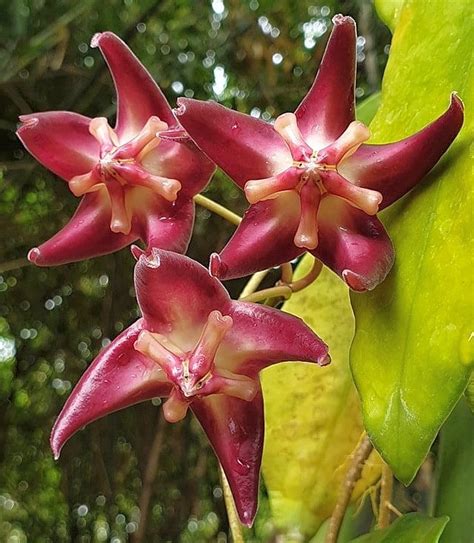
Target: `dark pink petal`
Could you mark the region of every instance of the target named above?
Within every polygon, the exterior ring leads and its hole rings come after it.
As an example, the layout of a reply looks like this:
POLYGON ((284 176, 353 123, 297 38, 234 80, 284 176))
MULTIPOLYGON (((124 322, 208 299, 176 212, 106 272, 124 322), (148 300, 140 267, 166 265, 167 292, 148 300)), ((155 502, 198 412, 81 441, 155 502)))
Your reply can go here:
POLYGON ((103 32, 95 35, 91 41, 91 47, 99 47, 107 63, 113 78, 117 94, 117 120, 115 129, 122 143, 130 139, 140 131, 151 116, 157 116, 171 127, 177 124, 171 109, 164 95, 147 70, 124 42, 117 36, 111 32, 103 32))
POLYGON ((64 443, 79 429, 97 419, 118 410, 155 397, 168 395, 170 390, 170 384, 164 381, 164 374, 159 366, 142 355, 134 349, 134 343, 143 327, 143 321, 139 320, 127 329, 99 354, 83 375, 69 397, 58 418, 53 428, 50 441, 54 456, 57 458, 64 443))
POLYGON ((255 375, 264 368, 272 364, 284 361, 301 361, 314 362, 324 366, 330 362, 327 345, 299 318, 276 309, 259 304, 234 301, 228 314, 233 320, 233 326, 225 335, 222 346, 225 352, 229 353, 229 365, 224 362, 221 366, 251 376, 255 375))
POLYGON ((215 395, 194 401, 190 406, 202 426, 210 441, 227 477, 232 492, 239 517, 242 523, 250 527, 253 522, 258 507, 258 497, 259 477, 263 445, 264 429, 263 400, 260 389, 255 398, 250 402, 223 395, 215 395))
POLYGON ((353 18, 336 15, 333 19, 334 26, 331 34, 315 80, 310 90, 295 112, 300 130, 308 143, 314 148, 318 149, 338 138, 355 118, 355 103, 354 92, 356 68, 356 26, 353 18))
POLYGON ((224 315, 230 302, 229 295, 220 282, 209 274, 208 270, 195 261, 182 255, 157 249, 153 249, 149 255, 141 254, 135 269, 135 285, 138 302, 149 330, 164 333, 169 336, 172 331, 185 332, 180 344, 184 350, 184 343, 190 342, 189 349, 193 348, 199 336, 194 338, 189 335, 196 326, 199 335, 211 311, 220 310, 224 315))
POLYGON ((305 250, 295 246, 294 237, 298 227, 300 215, 300 203, 298 194, 293 191, 287 191, 278 194, 275 198, 261 201, 249 207, 235 233, 219 255, 215 254, 211 256, 210 270, 213 275, 223 280, 246 276, 258 271, 278 265, 291 260, 301 254, 305 250))
POLYGON ((412 136, 395 143, 380 145, 363 144, 354 154, 342 162, 339 169, 340 173, 356 184, 366 188, 374 189, 382 194, 383 198, 380 209, 387 207, 400 198, 410 190, 431 170, 448 148, 460 130, 463 123, 463 103, 457 95, 453 94, 451 98, 451 104, 447 111, 436 120, 412 136))
POLYGON ((374 216, 370 216, 350 205, 337 197, 327 196, 322 201, 318 217, 320 235, 318 247, 312 253, 341 277, 353 290, 360 291, 371 290, 384 280, 393 265, 394 259, 393 246, 381 222, 374 216))
POLYGON ((178 180, 181 182, 181 189, 179 195, 191 197, 202 191, 207 185, 215 169, 215 165, 206 157, 202 154, 192 141, 188 139, 182 142, 169 140, 161 140, 159 145, 145 156, 142 162, 143 166, 151 173, 178 180))
POLYGON ((68 181, 74 176, 84 174, 91 170, 97 162, 99 157, 99 145, 95 138, 89 133, 89 124, 91 119, 75 113, 62 111, 51 111, 20 116, 21 125, 18 129, 17 134, 25 147, 41 164, 57 175, 68 181))
POLYGON ((114 252, 128 245, 139 237, 133 232, 127 235, 112 232, 110 228, 111 214, 110 205, 105 188, 95 192, 89 193, 85 195, 75 213, 66 226, 50 239, 38 247, 31 250, 28 255, 29 260, 39 266, 45 266, 58 265, 82 260, 114 252))
POLYGON ((213 102, 203 102, 191 99, 179 98, 176 113, 178 119, 201 150, 214 162, 220 167, 242 188, 248 180, 254 179, 267 178, 291 166, 292 160, 288 147, 280 136, 269 123, 235 111, 213 102))
POLYGON ((144 209, 138 219, 141 224, 141 237, 146 244, 149 250, 154 247, 185 254, 191 237, 194 221, 194 204, 192 200, 188 198, 179 198, 176 202, 172 204, 165 202, 158 196, 150 195, 150 200, 145 211, 144 209))

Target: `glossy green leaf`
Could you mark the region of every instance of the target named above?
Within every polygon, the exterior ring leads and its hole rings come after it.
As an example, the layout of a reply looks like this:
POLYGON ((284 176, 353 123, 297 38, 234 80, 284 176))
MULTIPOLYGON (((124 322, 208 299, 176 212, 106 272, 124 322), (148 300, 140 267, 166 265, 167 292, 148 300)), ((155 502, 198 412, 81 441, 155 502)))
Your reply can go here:
POLYGON ((368 97, 360 103, 357 107, 357 119, 361 121, 367 125, 371 122, 375 115, 380 104, 381 100, 381 94, 379 90, 368 97))
POLYGON ((404 0, 375 0, 375 4, 377 12, 383 21, 390 29, 393 32, 399 20, 401 11, 403 6, 404 0))
MULTIPOLYGON (((285 534, 285 541, 313 535, 325 519, 329 517, 335 504, 339 485, 347 468, 346 461, 357 444, 363 429, 359 402, 350 374, 348 356, 354 325, 347 287, 337 276, 325 268, 316 282, 302 291, 294 294, 284 306, 284 310, 302 317, 330 346, 332 364, 323 368, 310 364, 280 364, 264 371, 262 377, 265 401, 266 434, 263 464, 263 474, 269 495, 274 521, 278 529, 285 534)), ((379 477, 380 470, 379 455, 372 455, 355 490, 354 498, 358 496, 379 477)), ((297 277, 305 275, 312 266, 313 258, 307 255, 297 269, 297 277)))
POLYGON ((473 299, 472 284, 472 163, 468 152, 473 139, 474 79, 471 67, 473 20, 465 15, 470 2, 406 0, 395 33, 383 84, 382 103, 371 126, 375 142, 395 141, 415 132, 444 111, 448 105, 450 92, 456 90, 465 101, 466 119, 464 127, 449 151, 422 184, 384 214, 383 219, 392 238, 396 252, 396 263, 387 280, 372 292, 351 296, 356 318, 356 333, 351 353, 352 370, 362 401, 365 424, 373 442, 399 479, 406 483, 412 480, 443 423, 464 391, 473 366, 472 305, 473 299))
POLYGON ((474 519, 473 510, 474 488, 474 417, 464 399, 461 399, 441 431, 439 454, 437 493, 435 508, 435 515, 448 515, 450 519, 449 523, 441 538, 441 543, 472 543, 474 536, 474 519))
MULTIPOLYGON (((416 513, 410 513, 398 519, 388 528, 381 530, 377 530, 353 540, 352 543, 437 543, 449 519, 448 517, 432 518, 416 513)), ((456 543, 462 543, 457 540, 456 543)), ((455 543, 454 539, 451 543, 455 543)))

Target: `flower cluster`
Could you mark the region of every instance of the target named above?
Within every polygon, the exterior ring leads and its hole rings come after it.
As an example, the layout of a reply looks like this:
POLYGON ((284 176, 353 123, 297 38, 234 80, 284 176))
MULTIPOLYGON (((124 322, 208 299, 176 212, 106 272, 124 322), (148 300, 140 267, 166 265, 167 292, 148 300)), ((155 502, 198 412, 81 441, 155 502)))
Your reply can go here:
POLYGON ((107 414, 145 400, 163 396, 164 417, 170 422, 182 420, 190 408, 199 421, 213 446, 229 482, 241 521, 250 526, 256 514, 259 476, 264 434, 263 398, 258 374, 264 367, 284 361, 305 361, 323 366, 330 362, 327 346, 300 319, 265 305, 231 300, 220 281, 243 276, 287 262, 308 251, 338 274, 354 291, 374 289, 386 276, 394 262, 393 244, 376 214, 410 191, 436 163, 459 132, 463 121, 462 101, 453 93, 448 111, 418 133, 398 142, 381 145, 369 144, 370 130, 355 118, 355 23, 350 17, 335 16, 334 27, 315 82, 294 113, 283 113, 271 124, 213 103, 181 98, 173 111, 151 76, 124 43, 110 31, 93 36, 92 45, 100 49, 110 69, 117 93, 117 119, 113 129, 104 116, 92 119, 65 111, 39 113, 22 116, 18 136, 34 158, 67 182, 73 195, 83 198, 70 222, 49 240, 29 252, 29 260, 40 266, 64 264, 116 251, 140 239, 146 250, 131 246, 136 260, 135 289, 142 316, 99 354, 77 384, 53 427, 51 445, 56 458, 65 442, 83 426, 107 414), (210 272, 185 254, 194 224, 194 197, 206 187, 217 164, 244 191, 250 206, 238 228, 220 254, 211 255, 210 272))

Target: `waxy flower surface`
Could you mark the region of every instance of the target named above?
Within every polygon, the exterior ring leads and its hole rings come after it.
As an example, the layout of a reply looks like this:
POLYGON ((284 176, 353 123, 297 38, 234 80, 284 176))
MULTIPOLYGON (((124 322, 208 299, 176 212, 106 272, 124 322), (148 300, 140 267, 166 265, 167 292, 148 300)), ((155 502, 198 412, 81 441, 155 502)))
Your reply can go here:
POLYGON ((99 354, 77 384, 57 420, 51 434, 51 445, 56 458, 67 440, 83 426, 109 413, 155 397, 167 397, 163 407, 165 418, 172 423, 181 420, 190 408, 199 420, 211 443, 227 476, 241 521, 250 526, 257 509, 258 484, 264 433, 264 415, 259 373, 264 367, 283 361, 300 360, 326 365, 329 361, 327 347, 300 319, 270 307, 232 300, 220 282, 209 274, 204 267, 185 256, 153 248, 149 256, 134 246, 133 251, 138 258, 135 273, 135 286, 142 317, 127 329, 99 354))
POLYGON ((338 15, 333 19, 334 25, 319 71, 311 89, 294 113, 286 113, 277 118, 273 126, 261 120, 228 109, 215 103, 179 98, 177 116, 196 144, 244 190, 250 206, 234 235, 219 255, 212 255, 210 269, 212 274, 224 280, 247 275, 294 259, 305 251, 309 251, 333 270, 355 291, 370 290, 384 280, 394 261, 393 247, 385 229, 375 214, 400 198, 415 186, 436 163, 459 132, 463 121, 462 101, 453 93, 450 107, 442 116, 416 134, 395 143, 377 145, 365 143, 370 134, 367 127, 355 120, 356 28, 352 18, 338 15))
POLYGON ((94 36, 91 45, 100 49, 111 71, 117 94, 117 120, 113 129, 104 117, 91 119, 72 112, 56 111, 30 114, 20 117, 22 124, 18 130, 18 135, 27 150, 42 164, 67 182, 71 191, 82 200, 74 216, 62 230, 42 245, 31 250, 27 257, 37 265, 54 265, 77 261, 116 251, 138 239, 143 240, 148 248, 157 247, 180 252, 186 252, 194 221, 194 205, 191 198, 206 186, 215 168, 187 137, 178 137, 184 133, 161 91, 148 72, 126 45, 114 34, 106 32, 94 36))

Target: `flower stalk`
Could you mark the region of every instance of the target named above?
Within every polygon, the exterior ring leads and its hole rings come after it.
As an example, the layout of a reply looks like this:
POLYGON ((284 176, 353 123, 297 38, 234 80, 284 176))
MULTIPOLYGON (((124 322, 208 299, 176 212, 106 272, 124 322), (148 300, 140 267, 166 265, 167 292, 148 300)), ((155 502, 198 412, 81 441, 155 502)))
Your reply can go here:
POLYGON ((194 198, 195 203, 208 210, 220 216, 232 224, 239 225, 242 220, 242 218, 222 205, 208 198, 201 194, 196 194, 194 198))

